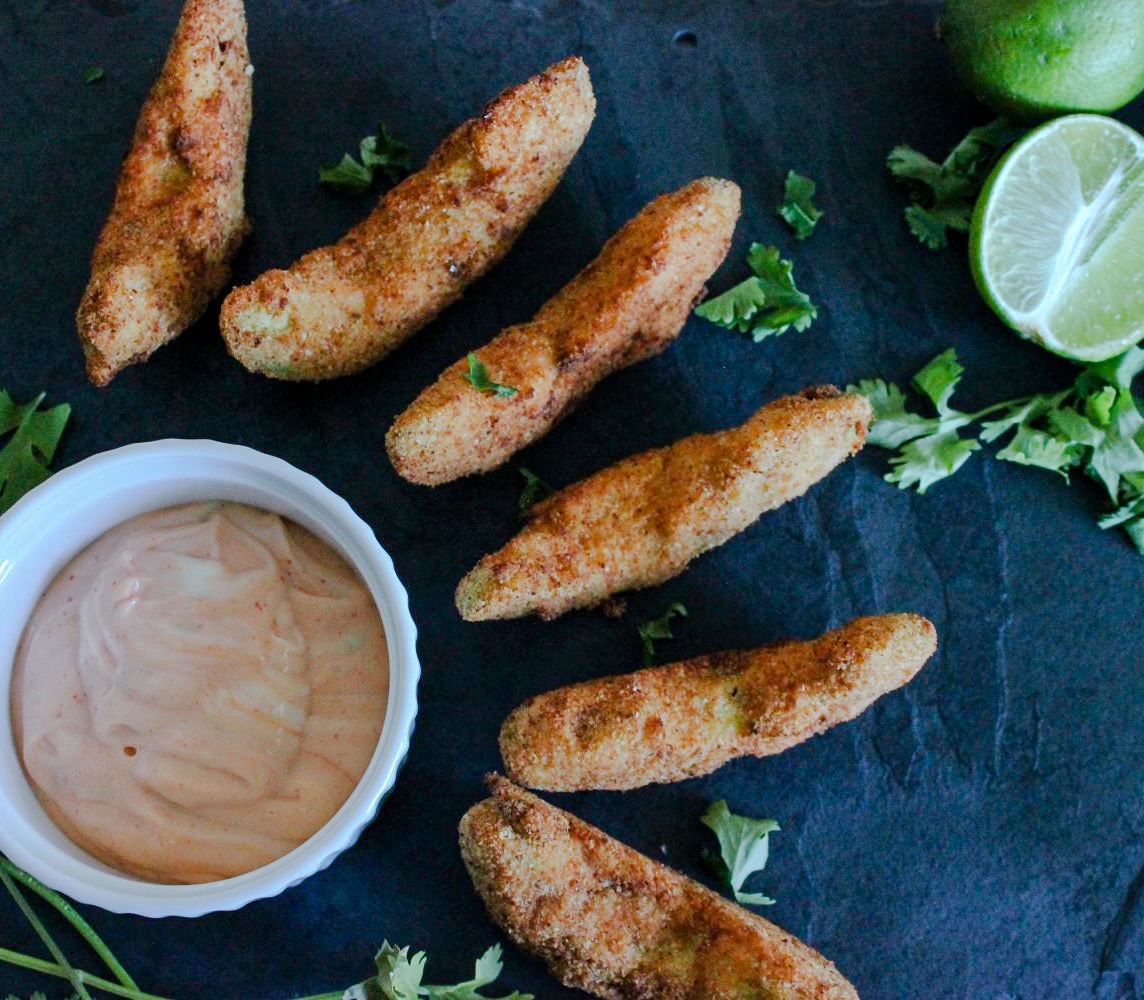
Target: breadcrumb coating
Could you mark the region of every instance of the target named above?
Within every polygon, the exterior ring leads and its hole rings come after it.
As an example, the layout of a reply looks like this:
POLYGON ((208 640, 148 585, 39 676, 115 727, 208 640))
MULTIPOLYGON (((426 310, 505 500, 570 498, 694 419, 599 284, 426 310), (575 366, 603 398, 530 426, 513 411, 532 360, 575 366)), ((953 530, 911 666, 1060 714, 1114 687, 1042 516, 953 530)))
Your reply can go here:
POLYGON ((600 380, 617 370, 660 353, 679 334, 707 279, 725 257, 739 213, 741 191, 730 181, 704 177, 651 202, 611 238, 596 259, 541 309, 531 322, 509 328, 475 352, 494 380, 517 390, 508 398, 476 391, 466 378, 466 358, 451 366, 398 417, 385 438, 389 455, 398 473, 416 484, 435 485, 500 466, 515 452, 539 438, 565 417, 600 380))
POLYGON ((610 1000, 857 1000, 858 994, 832 963, 790 934, 496 775, 488 779, 492 796, 471 808, 460 822, 460 848, 466 867, 493 920, 519 945, 541 957, 564 984, 610 1000))
POLYGON ((244 206, 243 182, 251 111, 252 86, 243 0, 186 0, 164 65, 142 108, 130 149, 123 163, 112 209, 94 249, 91 277, 75 317, 90 381, 104 387, 124 367, 144 360, 198 319, 230 278, 230 260, 250 228, 244 206))
POLYGON ((318 380, 356 373, 381 359, 460 297, 464 288, 500 260, 556 186, 583 141, 595 115, 595 101, 586 64, 572 56, 500 95, 477 117, 450 134, 422 168, 385 194, 371 214, 333 245, 311 251, 286 270, 270 270, 248 285, 233 289, 223 304, 220 325, 229 350, 248 370, 287 380, 318 380))
POLYGON ((784 643, 753 650, 722 652, 682 662, 568 686, 534 697, 511 713, 501 728, 500 747, 509 778, 528 787, 557 792, 597 789, 630 789, 653 783, 671 782, 709 773, 736 757, 775 755, 864 712, 878 698, 910 681, 937 649, 934 625, 920 615, 904 613, 861 618, 811 641, 784 643))
POLYGON ((632 456, 556 493, 530 510, 531 522, 499 551, 484 557, 460 582, 454 599, 463 619, 471 621, 520 617, 534 612, 549 620, 574 608, 594 606, 614 593, 652 586, 681 573, 695 557, 720 545, 752 524, 760 515, 800 495, 863 446, 872 410, 866 397, 826 386, 783 397, 761 408, 741 426, 713 434, 694 435, 669 446, 632 456))

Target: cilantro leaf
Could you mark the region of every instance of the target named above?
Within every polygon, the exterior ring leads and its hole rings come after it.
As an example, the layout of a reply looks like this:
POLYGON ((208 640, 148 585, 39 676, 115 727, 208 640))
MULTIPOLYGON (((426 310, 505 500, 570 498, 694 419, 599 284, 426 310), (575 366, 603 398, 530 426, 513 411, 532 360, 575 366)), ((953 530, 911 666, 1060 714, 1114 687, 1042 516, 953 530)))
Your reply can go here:
POLYGON ((895 483, 902 489, 916 487, 919 494, 923 494, 935 483, 950 476, 960 469, 973 452, 980 449, 981 445, 975 440, 960 437, 955 430, 946 429, 910 441, 901 448, 901 454, 889 460, 893 470, 885 476, 886 482, 895 483))
POLYGON ((756 819, 732 813, 723 799, 711 805, 701 818, 701 822, 714 832, 719 842, 722 867, 720 874, 738 902, 751 905, 773 905, 775 900, 761 894, 742 892, 742 886, 751 875, 764 870, 769 858, 769 835, 780 830, 778 823, 770 819, 756 819))
POLYGON ((957 413, 949 405, 949 400, 964 372, 964 367, 957 361, 956 352, 951 348, 941 353, 924 366, 912 380, 915 387, 929 397, 941 417, 947 417, 957 413))
POLYGON ((684 605, 678 602, 673 602, 661 617, 643 622, 638 625, 638 632, 643 648, 645 666, 650 666, 654 658, 655 649, 654 642, 663 639, 674 638, 670 623, 675 616, 687 617, 688 613, 684 605))
POLYGON ((355 160, 348 152, 337 165, 321 168, 319 172, 319 180, 342 193, 359 194, 369 189, 372 184, 373 172, 355 160))
POLYGON ((1007 147, 1026 131, 1000 118, 988 125, 972 129, 940 165, 911 147, 904 145, 894 146, 887 158, 887 166, 893 178, 911 187, 912 204, 905 209, 905 217, 911 232, 924 244, 932 249, 941 249, 948 245, 948 230, 968 232, 974 206, 981 188, 989 172, 1007 147))
POLYGON ((499 397, 506 398, 515 396, 519 390, 510 386, 500 384, 493 381, 489 378, 487 368, 477 357, 475 353, 469 353, 467 357, 468 365, 468 372, 463 376, 473 387, 481 392, 492 393, 499 397))
POLYGON ((89 66, 84 73, 84 80, 86 84, 92 84, 104 78, 105 74, 104 70, 100 67, 96 66, 89 66))
POLYGON ((911 233, 924 245, 931 249, 942 249, 948 246, 947 228, 949 224, 932 211, 925 208, 918 204, 912 204, 905 209, 904 215, 911 233))
POLYGON ((937 417, 925 417, 906 409, 904 394, 897 386, 877 379, 865 380, 847 389, 870 397, 874 414, 868 437, 873 444, 901 451, 890 460, 891 470, 884 478, 903 489, 914 487, 923 494, 929 487, 956 472, 981 445, 973 439, 960 437, 959 429, 971 422, 973 417, 953 408, 950 399, 964 372, 952 348, 938 355, 920 370, 912 381, 915 388, 929 399, 937 413, 937 417))
MULTIPOLYGON (((499 945, 492 946, 476 961, 473 979, 450 986, 422 985, 426 958, 425 952, 417 952, 410 958, 408 947, 398 948, 385 941, 375 957, 378 975, 345 990, 342 1000, 418 1000, 421 996, 441 1000, 491 1000, 478 991, 496 980, 502 971, 501 949, 499 945)), ((499 1000, 534 1000, 533 996, 515 991, 499 1000)))
POLYGON ((791 170, 787 175, 784 185, 784 200, 778 207, 777 212, 788 224, 800 240, 807 238, 814 230, 817 224, 825 213, 811 202, 816 191, 816 185, 814 181, 791 170))
POLYGON ((886 448, 897 448, 908 441, 931 432, 939 421, 908 412, 904 393, 895 385, 879 379, 861 380, 857 385, 848 387, 848 391, 856 392, 867 397, 871 403, 873 415, 868 434, 870 443, 886 448))
POLYGON ((1019 464, 1041 468, 1060 473, 1067 481, 1068 469, 1078 461, 1077 443, 1048 432, 1035 429, 1024 423, 1019 423, 1016 432, 1008 445, 997 453, 996 458, 1019 464))
POLYGON ((52 460, 70 413, 70 405, 62 404, 48 410, 37 410, 46 394, 42 393, 23 406, 15 404, 7 392, 0 389, 0 437, 13 431, 12 436, 0 451, 0 513, 6 511, 23 495, 48 478, 51 473, 47 467, 52 460))
POLYGON ((409 147, 393 138, 383 124, 379 123, 378 134, 365 136, 359 144, 360 163, 347 153, 337 165, 319 168, 319 180, 343 194, 362 194, 371 187, 378 172, 382 173, 391 184, 395 184, 410 171, 411 164, 409 147))
POLYGON ((777 248, 756 243, 749 250, 747 261, 754 275, 720 295, 698 306, 695 311, 697 315, 726 328, 751 334, 756 343, 772 335, 780 335, 793 327, 797 331, 806 330, 817 317, 817 307, 794 283, 792 262, 781 259, 777 248))
POLYGON ((519 509, 522 514, 526 512, 534 505, 556 492, 552 486, 526 468, 519 466, 519 471, 526 481, 519 500, 519 509))

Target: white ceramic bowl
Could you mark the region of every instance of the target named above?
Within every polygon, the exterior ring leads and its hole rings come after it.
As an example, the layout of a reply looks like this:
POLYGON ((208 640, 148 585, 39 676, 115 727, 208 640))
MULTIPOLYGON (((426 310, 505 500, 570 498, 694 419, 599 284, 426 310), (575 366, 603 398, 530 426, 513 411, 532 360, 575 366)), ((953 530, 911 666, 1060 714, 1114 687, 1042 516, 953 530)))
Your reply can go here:
POLYGON ((210 441, 165 440, 127 446, 92 457, 52 476, 0 517, 0 819, 0 851, 49 886, 77 900, 116 912, 153 916, 191 916, 238 907, 277 894, 323 868, 355 842, 391 788, 408 749, 417 708, 416 689, 420 673, 415 646, 416 630, 408 609, 407 594, 373 532, 344 501, 313 477, 280 460, 247 448, 210 441), (76 846, 56 828, 39 804, 20 766, 13 740, 8 692, 14 658, 22 631, 40 595, 68 561, 107 530, 135 515, 175 504, 206 499, 232 500, 275 511, 308 528, 343 554, 363 577, 380 611, 391 661, 387 713, 376 750, 357 788, 327 824, 295 850, 265 866, 239 876, 204 884, 170 885, 142 881, 111 869, 76 846))

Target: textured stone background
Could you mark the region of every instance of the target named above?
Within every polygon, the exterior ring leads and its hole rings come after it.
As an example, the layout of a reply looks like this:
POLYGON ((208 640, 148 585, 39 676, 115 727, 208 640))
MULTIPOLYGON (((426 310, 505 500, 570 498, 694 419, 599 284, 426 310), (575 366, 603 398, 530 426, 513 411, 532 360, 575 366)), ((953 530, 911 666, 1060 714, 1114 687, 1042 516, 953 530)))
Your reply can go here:
MULTIPOLYGON (((958 87, 932 33, 935 4, 895 2, 574 2, 250 0, 256 107, 246 188, 256 231, 237 262, 239 281, 339 236, 373 201, 337 198, 314 178, 383 118, 422 163, 441 136, 499 90, 573 51, 590 63, 599 101, 599 118, 564 182, 504 263, 428 330, 371 372, 331 384, 291 387, 248 375, 224 353, 214 315, 102 392, 86 386, 71 319, 135 116, 163 55, 177 12, 173 0, 0 0, 0 290, 0 383, 22 399, 41 389, 75 406, 60 465, 121 444, 169 436, 208 437, 262 448, 322 477, 374 527, 406 583, 421 634, 421 714, 406 768, 374 826, 330 869, 276 899, 192 922, 89 914, 145 988, 180 998, 283 998, 359 981, 383 937, 430 950, 429 981, 454 981, 498 935, 471 889, 454 844, 457 819, 482 794, 481 773, 498 765, 497 726, 526 695, 639 664, 636 624, 678 599, 692 612, 662 653, 672 658, 816 633, 864 612, 918 609, 938 624, 941 651, 914 683, 854 722, 772 760, 737 762, 707 779, 638 791, 558 797, 558 803, 694 877, 706 879, 699 852, 711 839, 697 819, 712 798, 782 823, 761 888, 779 899, 766 915, 832 957, 866 998, 1133 998, 1144 958, 1142 800, 1141 561, 1121 535, 1096 530, 1097 488, 979 457, 923 499, 883 484, 886 454, 872 449, 666 586, 634 596, 622 621, 582 612, 556 621, 463 625, 451 607, 456 579, 515 530, 519 477, 514 468, 428 492, 397 480, 381 447, 387 424, 441 368, 509 323, 521 321, 595 255, 606 236, 653 196, 703 173, 733 177, 745 190, 745 213, 716 291, 743 277, 749 241, 777 242, 823 310, 813 329, 759 345, 695 320, 668 353, 606 381, 577 413, 521 459, 553 483, 568 483, 628 453, 740 421, 766 400, 808 384, 880 374, 903 381, 939 350, 954 344, 970 371, 960 395, 966 406, 1068 383, 1070 366, 1008 335, 974 293, 960 238, 943 254, 916 245, 900 220, 905 197, 889 183, 882 159, 899 140, 940 155, 970 127, 991 117, 958 87), (828 219, 800 246, 772 211, 789 167, 816 178, 828 219), (85 87, 83 69, 95 63, 107 74, 85 87)), ((504 982, 547 998, 567 996, 535 961, 508 947, 504 982)), ((0 900, 0 945, 39 951, 16 909, 0 900)), ((0 993, 53 985, 0 968, 0 993)), ((1139 104, 1120 117, 1144 126, 1139 104)))

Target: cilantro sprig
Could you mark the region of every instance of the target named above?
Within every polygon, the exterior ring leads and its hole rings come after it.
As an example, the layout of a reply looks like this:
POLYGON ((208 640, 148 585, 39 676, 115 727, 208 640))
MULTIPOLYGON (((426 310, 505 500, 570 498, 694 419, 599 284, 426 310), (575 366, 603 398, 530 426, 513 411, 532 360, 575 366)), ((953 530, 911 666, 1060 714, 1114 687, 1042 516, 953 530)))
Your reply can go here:
POLYGON ((916 487, 919 493, 956 472, 981 445, 1012 435, 995 458, 1058 473, 1067 480, 1075 467, 1101 484, 1114 509, 1098 521, 1100 528, 1123 527, 1139 551, 1144 555, 1144 416, 1130 386, 1144 367, 1144 349, 1133 348, 1114 359, 1086 366, 1071 386, 1057 392, 1031 395, 986 406, 976 412, 962 412, 949 402, 964 372, 952 348, 937 356, 914 377, 913 386, 929 399, 937 415, 928 417, 909 409, 902 389, 880 379, 868 379, 848 388, 868 396, 875 414, 869 430, 869 443, 899 452, 889 460, 893 469, 884 477, 901 488, 916 487), (963 437, 961 431, 976 424, 980 427, 963 437))
POLYGON ((105 71, 100 67, 92 65, 86 68, 84 72, 84 82, 89 85, 103 79, 105 75, 105 71))
MULTIPOLYGON (((0 946, 0 962, 67 980, 73 991, 73 1000, 94 1000, 88 988, 128 1000, 166 1000, 161 996, 141 990, 107 945, 68 900, 0 855, 0 884, 6 889, 51 954, 51 960, 34 957, 0 946), (25 888, 57 911, 100 957, 113 976, 113 981, 72 966, 25 896, 25 888)), ((473 978, 457 984, 437 986, 422 983, 426 959, 424 951, 409 955, 409 947, 399 948, 385 941, 375 957, 378 974, 351 987, 305 997, 297 1000, 467 1000, 535 1000, 532 995, 515 991, 500 998, 490 998, 480 990, 496 981, 503 969, 502 950, 499 944, 491 947, 476 961, 473 978)), ((37 990, 30 1000, 44 1000, 44 994, 37 990)))
POLYGON ((825 213, 811 202, 817 190, 816 182, 790 169, 784 182, 784 199, 777 209, 778 214, 787 222, 799 240, 807 239, 825 213))
POLYGON ((887 157, 887 165, 893 177, 911 188, 912 202, 904 214, 911 232, 924 244, 932 249, 941 249, 948 245, 947 230, 968 232, 975 203, 984 181, 1003 152, 1027 130, 1001 118, 987 125, 972 129, 940 164, 907 145, 896 146, 887 157))
POLYGON ((555 493, 555 488, 525 467, 519 467, 519 471, 525 480, 525 485, 522 490, 519 500, 519 510, 521 514, 525 513, 533 506, 555 493))
MULTIPOLYGON (((475 962, 474 975, 470 980, 450 986, 422 985, 426 958, 425 952, 417 952, 410 958, 408 947, 398 948, 385 941, 375 957, 378 974, 340 993, 327 995, 332 1000, 336 997, 344 1000, 411 1000, 427 997, 437 1000, 489 1000, 478 990, 496 981, 503 968, 500 945, 493 945, 475 962)), ((500 1000, 534 1000, 533 995, 513 992, 500 1000)))
POLYGON ((755 342, 784 333, 790 328, 804 332, 817 317, 817 307, 794 283, 792 262, 781 259, 778 248, 755 243, 748 252, 747 261, 754 275, 720 295, 701 304, 695 310, 697 315, 725 328, 751 334, 755 342))
POLYGON ((743 892, 742 887, 750 876, 763 870, 769 861, 769 835, 780 830, 779 824, 773 819, 757 819, 732 813, 723 799, 711 804, 700 821, 714 832, 720 844, 720 856, 706 855, 717 875, 732 891, 738 903, 757 906, 774 904, 775 900, 762 894, 743 892))
POLYGON ((681 603, 673 602, 659 618, 644 621, 638 625, 638 632, 643 649, 644 661, 644 666, 650 666, 654 659, 656 641, 666 639, 674 638, 671 626, 672 619, 676 617, 687 617, 688 613, 686 607, 681 603))
POLYGON ((0 389, 0 438, 11 432, 11 437, 0 451, 0 515, 12 506, 19 498, 49 477, 50 471, 47 466, 52 460, 70 414, 70 406, 64 403, 47 410, 38 410, 46 394, 41 393, 25 405, 15 404, 7 392, 0 389))
POLYGON ((379 172, 392 184, 397 184, 411 169, 410 148, 393 138, 383 123, 379 123, 377 134, 364 137, 359 144, 360 163, 347 153, 337 165, 319 168, 319 181, 345 194, 359 194, 369 190, 379 172))
POLYGON ((470 352, 467 356, 468 370, 464 377, 474 388, 482 392, 493 394, 498 397, 507 398, 517 395, 518 389, 492 381, 484 363, 479 360, 476 354, 470 352))

